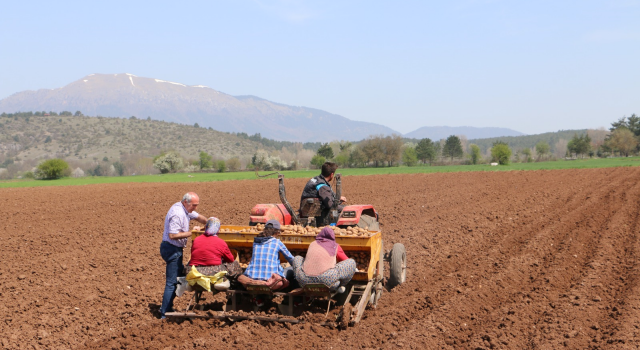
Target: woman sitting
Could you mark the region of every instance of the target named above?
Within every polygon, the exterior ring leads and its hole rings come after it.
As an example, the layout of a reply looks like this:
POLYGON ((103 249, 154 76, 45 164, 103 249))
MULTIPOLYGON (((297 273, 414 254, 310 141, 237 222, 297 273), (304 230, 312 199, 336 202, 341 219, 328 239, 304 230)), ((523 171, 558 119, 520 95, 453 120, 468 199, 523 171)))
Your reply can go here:
POLYGON ((316 240, 309 245, 306 257, 296 256, 293 265, 296 279, 301 287, 314 283, 320 283, 325 285, 333 292, 344 293, 346 284, 351 280, 356 270, 356 261, 348 258, 340 246, 336 243, 334 230, 329 227, 324 227, 316 237, 316 240))
MULTIPOLYGON (((280 264, 279 254, 281 253, 291 265, 294 259, 292 255, 283 243, 275 237, 280 233, 280 223, 276 220, 269 220, 265 225, 265 229, 254 238, 252 257, 243 275, 238 278, 238 281, 244 285, 251 284, 256 284, 267 285, 273 291, 285 288, 289 286, 289 281, 286 279, 284 270, 280 264)), ((257 296, 254 300, 258 306, 263 306, 263 298, 257 296)))
POLYGON ((191 257, 186 269, 186 274, 190 271, 192 266, 195 266, 197 271, 207 276, 212 276, 221 271, 227 271, 227 277, 236 278, 242 273, 242 269, 232 254, 226 242, 217 236, 221 224, 218 218, 212 217, 207 220, 204 233, 193 240, 191 251, 191 257))

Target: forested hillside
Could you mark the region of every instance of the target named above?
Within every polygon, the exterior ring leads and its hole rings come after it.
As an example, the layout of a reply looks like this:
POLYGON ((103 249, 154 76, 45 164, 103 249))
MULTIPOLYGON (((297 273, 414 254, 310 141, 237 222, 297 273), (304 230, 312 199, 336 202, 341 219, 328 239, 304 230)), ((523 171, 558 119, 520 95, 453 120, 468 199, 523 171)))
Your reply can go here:
POLYGON ((34 166, 43 159, 52 158, 63 158, 76 167, 88 169, 102 162, 111 163, 119 161, 127 165, 127 174, 155 172, 152 166, 152 159, 163 151, 174 150, 186 159, 197 159, 201 151, 208 153, 214 160, 238 159, 244 168, 258 149, 287 156, 286 161, 302 158, 308 161, 320 144, 313 143, 306 144, 265 139, 259 135, 235 134, 217 131, 212 129, 147 119, 142 120, 132 117, 128 119, 84 116, 79 113, 64 112, 60 114, 42 112, 28 113, 0 114, 0 168, 15 168, 19 170, 25 170, 34 166))
MULTIPOLYGON (((608 130, 566 130, 544 134, 468 140, 464 135, 451 136, 446 140, 404 139, 399 135, 386 136, 372 135, 358 142, 338 141, 323 144, 316 142, 301 143, 268 139, 256 134, 219 132, 211 128, 202 128, 198 124, 188 125, 131 117, 127 119, 83 116, 79 111, 73 114, 69 112, 26 112, 0 115, 0 178, 14 178, 26 173, 45 159, 62 158, 80 175, 118 175, 151 174, 161 171, 154 163, 158 156, 170 154, 170 159, 179 159, 178 163, 165 171, 236 171, 254 167, 264 170, 318 167, 326 160, 334 161, 341 167, 367 167, 427 164, 436 165, 442 164, 487 162, 493 158, 489 149, 498 142, 508 145, 515 161, 537 159, 535 148, 538 143, 548 144, 544 159, 566 157, 573 136, 587 135, 591 150, 598 150, 608 134, 608 130)), ((609 153, 618 149, 610 145, 609 153)))

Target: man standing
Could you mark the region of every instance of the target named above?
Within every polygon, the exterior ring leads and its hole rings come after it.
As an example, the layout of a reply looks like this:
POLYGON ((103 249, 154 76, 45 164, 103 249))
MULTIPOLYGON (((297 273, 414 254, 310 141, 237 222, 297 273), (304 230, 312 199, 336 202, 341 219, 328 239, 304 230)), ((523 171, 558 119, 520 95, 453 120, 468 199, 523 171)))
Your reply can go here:
MULTIPOLYGON (((195 220, 206 225, 206 218, 202 215, 198 214, 195 210, 199 204, 199 198, 197 194, 193 192, 188 192, 183 197, 181 202, 178 202, 171 206, 165 218, 162 242, 160 246, 160 253, 163 259, 166 263, 166 281, 160 313, 163 320, 165 317, 165 312, 173 312, 173 301, 176 294, 177 277, 184 274, 183 255, 183 248, 186 246, 188 238, 192 235, 189 229, 189 224, 190 220, 195 220)), ((199 225, 193 228, 199 230, 199 225)))
MULTIPOLYGON (((304 188, 301 196, 300 207, 302 208, 305 199, 310 198, 319 198, 322 203, 323 212, 329 209, 333 206, 335 200, 337 200, 330 184, 338 167, 336 163, 330 162, 325 162, 321 168, 321 174, 309 180, 304 188)), ((343 203, 347 201, 345 197, 341 195, 340 203, 343 203)), ((338 208, 338 212, 341 212, 344 206, 339 204, 338 208)))

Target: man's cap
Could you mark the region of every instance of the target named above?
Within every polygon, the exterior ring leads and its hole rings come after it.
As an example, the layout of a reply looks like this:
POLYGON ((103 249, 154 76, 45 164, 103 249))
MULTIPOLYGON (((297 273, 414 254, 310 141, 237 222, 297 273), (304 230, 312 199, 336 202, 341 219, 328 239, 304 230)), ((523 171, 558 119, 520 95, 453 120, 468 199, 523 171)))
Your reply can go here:
POLYGON ((265 225, 266 226, 270 224, 271 224, 274 229, 280 229, 280 222, 272 219, 266 222, 265 225))

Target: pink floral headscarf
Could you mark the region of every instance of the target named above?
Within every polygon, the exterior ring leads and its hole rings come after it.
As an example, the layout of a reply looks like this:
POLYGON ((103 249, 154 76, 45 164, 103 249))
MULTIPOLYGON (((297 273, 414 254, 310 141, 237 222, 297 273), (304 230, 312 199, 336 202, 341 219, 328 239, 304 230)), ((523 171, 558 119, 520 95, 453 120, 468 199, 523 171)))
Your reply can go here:
POLYGON ((331 256, 335 256, 337 252, 338 245, 335 240, 335 235, 334 230, 328 227, 324 227, 316 237, 316 242, 326 250, 331 256))
POLYGON ((204 234, 207 236, 213 236, 217 235, 221 225, 221 223, 219 219, 215 217, 209 217, 207 221, 204 234))

